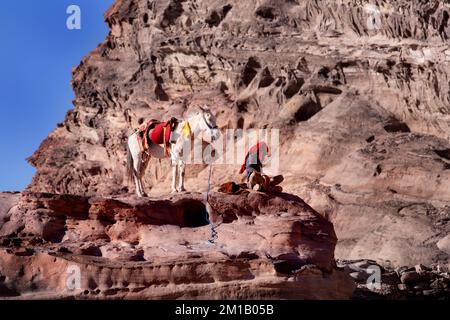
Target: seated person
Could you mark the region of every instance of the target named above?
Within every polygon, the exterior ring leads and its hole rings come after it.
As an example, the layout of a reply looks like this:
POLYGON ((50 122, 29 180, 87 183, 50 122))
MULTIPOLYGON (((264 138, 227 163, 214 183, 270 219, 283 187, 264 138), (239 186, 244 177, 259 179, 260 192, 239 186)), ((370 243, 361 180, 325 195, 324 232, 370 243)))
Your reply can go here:
POLYGON ((266 175, 262 174, 263 163, 265 163, 267 158, 270 157, 270 152, 268 147, 265 142, 259 142, 250 149, 246 156, 245 161, 240 170, 239 173, 246 171, 247 181, 247 188, 258 191, 266 191, 281 192, 282 190, 280 186, 278 186, 283 180, 283 176, 277 176, 271 179, 266 175))

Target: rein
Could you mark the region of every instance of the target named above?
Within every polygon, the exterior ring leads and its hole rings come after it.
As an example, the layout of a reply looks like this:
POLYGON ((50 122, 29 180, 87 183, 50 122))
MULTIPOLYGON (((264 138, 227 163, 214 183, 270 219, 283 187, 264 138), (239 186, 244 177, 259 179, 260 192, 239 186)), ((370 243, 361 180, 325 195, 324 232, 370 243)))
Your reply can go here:
POLYGON ((203 113, 202 116, 203 119, 208 128, 211 130, 217 129, 218 128, 217 124, 216 126, 211 125, 206 119, 205 117, 205 113, 203 113))
MULTIPOLYGON (((210 225, 211 229, 211 238, 207 241, 209 242, 213 245, 218 238, 218 235, 216 229, 219 226, 217 226, 210 220, 209 215, 209 211, 206 217, 207 221, 210 225)), ((212 165, 212 164, 209 165, 209 169, 208 188, 206 194, 206 202, 212 210, 212 207, 210 203, 209 202, 209 195, 211 188, 212 165)))
MULTIPOLYGON (((206 219, 209 224, 211 228, 211 238, 207 241, 210 242, 208 243, 215 244, 215 242, 218 238, 218 234, 216 230, 218 226, 219 225, 215 225, 210 219, 209 216, 209 212, 206 213, 208 213, 206 217, 206 219)), ((206 204, 209 205, 209 208, 213 209, 212 205, 209 202, 209 196, 211 189, 211 181, 213 165, 212 162, 209 164, 209 168, 208 185, 206 195, 206 204)), ((213 137, 211 141, 214 141, 213 137)))

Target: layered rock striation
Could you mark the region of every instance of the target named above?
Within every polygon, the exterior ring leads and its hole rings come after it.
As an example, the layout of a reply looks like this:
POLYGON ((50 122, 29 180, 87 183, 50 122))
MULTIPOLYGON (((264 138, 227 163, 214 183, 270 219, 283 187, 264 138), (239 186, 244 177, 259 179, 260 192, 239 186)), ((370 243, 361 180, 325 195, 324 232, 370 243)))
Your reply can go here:
MULTIPOLYGON (((290 0, 221 1, 209 0, 117 0, 104 16, 111 30, 105 41, 83 59, 73 71, 74 107, 29 160, 38 170, 27 192, 31 194, 50 193, 49 198, 57 202, 55 194, 72 194, 60 201, 74 204, 82 227, 66 227, 68 219, 52 216, 53 208, 39 208, 49 225, 44 228, 38 218, 23 214, 29 221, 23 224, 41 236, 51 234, 68 240, 80 233, 97 241, 108 240, 101 230, 97 240, 93 224, 104 230, 103 219, 119 226, 127 222, 114 220, 118 205, 122 214, 134 213, 132 231, 139 225, 159 225, 156 220, 146 220, 149 203, 126 196, 135 189, 125 178, 125 140, 137 125, 150 118, 167 119, 171 116, 186 117, 196 104, 208 104, 216 114, 220 128, 263 128, 280 129, 280 171, 285 177, 283 190, 298 195, 335 226, 338 239, 336 257, 350 260, 370 258, 390 268, 422 263, 437 266, 449 265, 450 180, 449 75, 450 51, 448 47, 450 4, 439 0, 424 1, 290 0), (91 217, 96 198, 100 198, 99 219, 91 217)), ((153 195, 169 192, 170 162, 152 161, 144 180, 153 195)), ((192 191, 206 191, 208 171, 201 165, 188 166, 186 187, 192 191)), ((237 181, 236 173, 240 163, 214 166, 213 182, 216 186, 225 181, 237 181)), ((175 228, 188 228, 180 223, 184 211, 171 200, 161 208, 175 213, 165 224, 175 228)), ((123 233, 115 228, 117 233, 134 246, 142 241, 136 232, 123 233)), ((240 224, 246 219, 247 202, 242 202, 242 207, 234 208, 240 224)), ((226 227, 237 223, 231 214, 221 230, 227 235, 226 227)), ((207 238, 207 227, 198 227, 194 233, 207 238)), ((2 225, 2 232, 15 228, 12 220, 2 225)), ((3 253, 15 259, 13 265, 20 265, 22 260, 13 253, 3 253)), ((106 257, 115 250, 94 249, 106 257)), ((270 276, 271 281, 282 283, 279 277, 270 276)), ((242 242, 235 247, 242 251, 245 246, 242 242)), ((292 240, 282 238, 283 247, 292 240)), ((327 249, 330 264, 332 250, 327 249)), ((296 298, 304 294, 294 290, 296 298)), ((38 210, 31 205, 28 212, 38 210)))
POLYGON ((337 267, 334 258, 334 249, 337 239, 331 224, 297 197, 285 194, 275 195, 256 193, 237 195, 211 194, 210 203, 213 213, 209 217, 201 194, 195 193, 155 199, 141 199, 134 196, 125 196, 106 198, 43 194, 26 194, 19 203, 5 214, 6 221, 0 229, 0 296, 16 298, 139 299, 177 299, 181 298, 210 299, 346 299, 350 298, 355 286, 347 272, 337 267), (215 222, 217 237, 212 243, 209 218, 215 222))

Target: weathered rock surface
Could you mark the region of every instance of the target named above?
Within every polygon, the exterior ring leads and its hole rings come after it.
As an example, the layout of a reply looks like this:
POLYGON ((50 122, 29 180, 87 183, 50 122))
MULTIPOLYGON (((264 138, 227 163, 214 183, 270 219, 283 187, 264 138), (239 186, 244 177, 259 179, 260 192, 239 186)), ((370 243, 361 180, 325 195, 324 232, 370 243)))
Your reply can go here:
POLYGON ((449 263, 449 257, 445 239, 450 231, 450 174, 447 153, 450 148, 448 141, 433 136, 407 132, 386 132, 384 127, 390 116, 382 109, 369 107, 369 102, 361 103, 346 95, 327 106, 327 112, 321 112, 295 131, 295 138, 289 145, 284 167, 286 183, 292 184, 284 190, 294 191, 315 209, 328 217, 334 223, 339 240, 336 253, 337 258, 354 260, 364 258, 374 259, 381 263, 395 267, 406 265, 441 263, 449 263))
MULTIPOLYGON (((370 258, 396 266, 449 261, 450 187, 450 121, 449 74, 450 52, 448 48, 450 5, 442 1, 378 1, 375 6, 368 1, 270 1, 196 1, 160 0, 156 1, 118 0, 104 16, 112 31, 103 43, 86 57, 73 72, 73 86, 76 94, 75 107, 29 160, 39 170, 28 190, 35 192, 66 193, 91 196, 130 193, 134 189, 125 179, 125 138, 143 119, 185 115, 195 103, 207 103, 215 111, 221 128, 280 128, 280 171, 285 175, 284 190, 300 196, 335 223, 338 236, 337 256, 346 259, 370 258)), ((170 163, 152 161, 144 182, 156 193, 169 191, 170 163)), ((193 191, 204 191, 206 174, 203 166, 189 166, 187 188, 193 191)), ((235 179, 238 166, 217 166, 214 170, 214 184, 235 179)))
POLYGON ((413 267, 385 268, 372 260, 358 260, 354 261, 337 261, 338 266, 349 272, 351 276, 357 284, 357 288, 354 292, 353 299, 374 300, 437 300, 450 300, 450 277, 449 270, 446 266, 442 266, 438 264, 428 267, 420 264, 413 267))
POLYGON ((10 212, 10 211, 17 203, 18 202, 21 195, 18 193, 0 193, 0 229, 3 225, 3 224, 9 220, 10 212))
POLYGON ((210 204, 218 238, 214 243, 210 243, 211 231, 201 193, 196 193, 149 199, 143 199, 132 196, 120 196, 107 198, 27 193, 16 206, 9 219, 0 230, 0 296, 19 298, 67 298, 90 299, 111 298, 168 299, 183 298, 262 299, 275 298, 298 299, 348 299, 352 295, 354 284, 347 272, 337 268, 334 259, 334 249, 337 240, 332 224, 297 197, 286 194, 272 195, 253 192, 245 195, 210 194, 210 204), (80 286, 74 289, 66 284, 76 285, 71 276, 80 271, 80 286))
MULTIPOLYGON (((344 139, 352 133, 340 121, 355 117, 353 127, 365 128, 364 118, 370 118, 372 123, 379 122, 382 133, 409 131, 435 135, 442 138, 450 138, 448 71, 450 53, 446 51, 450 29, 447 24, 450 6, 442 1, 380 1, 381 24, 375 29, 368 24, 370 1, 270 1, 192 1, 162 0, 154 1, 118 0, 104 16, 112 31, 103 43, 86 57, 73 73, 73 86, 76 94, 75 109, 69 112, 66 119, 48 138, 29 161, 39 169, 30 190, 79 194, 93 194, 125 191, 124 170, 124 144, 127 132, 144 119, 183 115, 193 103, 207 103, 215 110, 221 127, 261 128, 265 126, 285 129, 287 123, 292 130, 283 130, 282 155, 286 154, 297 132, 306 131, 303 122, 319 114, 326 114, 330 121, 326 126, 344 139), (359 107, 362 118, 352 113, 359 107), (340 112, 331 111, 333 104, 340 112), (338 104, 332 102, 344 97, 338 104)), ((168 166, 164 165, 146 178, 150 185, 166 176, 168 166)), ((306 143, 327 154, 330 142, 318 139, 306 143)), ((341 154, 351 151, 340 147, 348 141, 343 139, 337 142, 341 154)), ((299 159, 305 156, 296 149, 295 154, 299 159)), ((339 156, 330 154, 330 162, 339 156)))
MULTIPOLYGON (((29 160, 38 170, 28 191, 68 194, 93 197, 126 194, 134 189, 125 179, 125 138, 143 119, 186 115, 193 104, 206 103, 215 111, 220 128, 280 128, 280 169, 285 178, 283 189, 297 195, 334 223, 339 240, 335 256, 344 259, 370 258, 391 267, 449 262, 450 204, 450 97, 449 4, 444 1, 394 0, 370 1, 284 0, 225 1, 211 0, 117 0, 104 17, 112 30, 103 43, 87 56, 73 72, 75 107, 29 160)), ((169 191, 170 163, 153 161, 144 180, 153 195, 169 191)), ((187 168, 187 188, 192 191, 205 191, 207 173, 201 165, 187 168)), ((215 166, 213 182, 236 181, 237 166, 215 166)), ((57 219, 49 228, 61 228, 57 219)))

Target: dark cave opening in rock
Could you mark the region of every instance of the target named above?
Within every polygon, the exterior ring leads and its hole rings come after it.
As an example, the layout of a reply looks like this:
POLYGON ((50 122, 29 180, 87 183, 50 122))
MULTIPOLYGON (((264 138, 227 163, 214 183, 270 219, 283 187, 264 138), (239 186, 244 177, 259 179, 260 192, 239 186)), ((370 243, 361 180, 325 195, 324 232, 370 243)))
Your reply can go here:
POLYGON ((204 203, 198 200, 188 199, 178 201, 177 205, 182 209, 182 214, 183 220, 181 224, 183 228, 184 227, 192 228, 201 227, 209 224, 209 215, 205 206, 204 203))
POLYGON ((164 28, 174 24, 175 22, 183 13, 184 12, 183 5, 184 0, 176 0, 172 2, 171 2, 164 12, 163 14, 163 18, 161 22, 161 26, 164 28))
POLYGON ((155 88, 155 97, 160 101, 169 101, 169 97, 165 91, 160 83, 158 83, 155 88))
POLYGON ((238 112, 243 113, 247 112, 248 110, 248 101, 237 101, 236 104, 238 111, 238 112))
POLYGON ((210 26, 208 27, 213 27, 213 26, 217 27, 220 23, 222 21, 222 17, 216 12, 218 11, 213 11, 210 16, 205 22, 210 26))
POLYGON ((228 4, 226 5, 222 8, 222 12, 225 17, 230 11, 233 7, 232 5, 228 4))
POLYGON ((296 123, 306 121, 313 117, 317 113, 322 110, 322 107, 317 103, 313 101, 309 101, 303 105, 302 106, 295 114, 295 119, 294 123, 296 123))
POLYGON ((258 87, 260 88, 264 88, 270 86, 275 80, 271 74, 268 68, 266 66, 262 72, 260 82, 258 87))
POLYGON ((149 19, 149 17, 148 13, 145 13, 143 16, 143 20, 144 24, 147 24, 149 19))
POLYGON ((242 73, 242 83, 246 86, 248 86, 258 73, 258 71, 257 70, 261 68, 261 65, 259 61, 254 57, 250 57, 242 73))
POLYGON ((404 132, 411 132, 411 131, 407 124, 393 117, 391 117, 384 126, 384 128, 387 132, 391 133, 404 132))
POLYGON ((216 27, 220 25, 220 24, 227 15, 230 10, 232 9, 232 6, 230 5, 224 5, 226 6, 222 7, 221 12, 215 11, 217 10, 212 11, 210 15, 206 20, 205 22, 210 26, 208 27, 216 27))
POLYGON ((301 79, 295 79, 291 80, 286 86, 283 92, 287 100, 288 99, 289 99, 299 92, 304 83, 304 79, 300 78, 301 79))
POLYGON ((325 67, 323 67, 318 71, 318 75, 326 79, 330 78, 329 77, 330 70, 329 68, 324 66, 325 67))
POLYGON ((445 160, 450 160, 450 149, 444 149, 440 150, 434 150, 435 153, 442 158, 447 159, 445 160))
POLYGON ((50 220, 44 225, 44 227, 42 233, 42 238, 47 241, 54 243, 58 243, 62 242, 64 236, 66 231, 67 231, 65 219, 59 218, 54 218, 50 220))
POLYGON ((297 255, 290 253, 286 254, 283 254, 275 258, 273 262, 275 270, 278 272, 276 273, 285 274, 291 274, 297 270, 301 269, 303 266, 307 264, 306 262, 300 259, 297 255))
POLYGON ((271 20, 275 19, 275 17, 274 8, 263 6, 262 6, 256 10, 255 14, 260 17, 264 19, 271 20))

